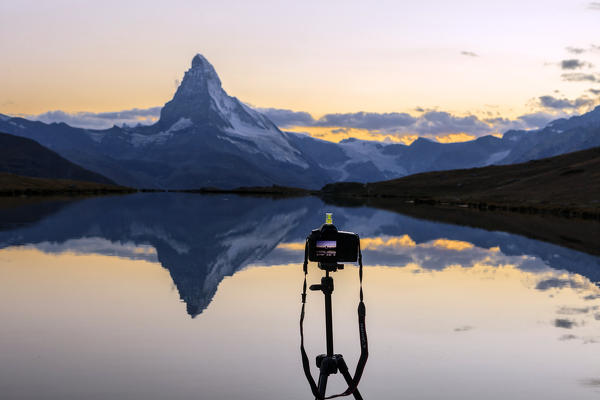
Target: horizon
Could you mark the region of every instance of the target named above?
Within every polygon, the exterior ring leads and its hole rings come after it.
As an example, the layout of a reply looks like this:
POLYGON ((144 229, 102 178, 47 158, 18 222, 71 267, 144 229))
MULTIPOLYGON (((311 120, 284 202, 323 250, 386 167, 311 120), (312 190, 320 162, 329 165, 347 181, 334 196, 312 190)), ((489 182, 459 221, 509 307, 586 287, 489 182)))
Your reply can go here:
POLYGON ((0 49, 11 62, 0 65, 0 113, 48 122, 64 122, 74 126, 99 129, 117 125, 156 122, 161 106, 170 100, 194 54, 201 53, 213 64, 227 92, 267 115, 282 131, 303 132, 318 138, 336 142, 351 137, 368 140, 410 143, 419 136, 443 143, 472 140, 490 134, 498 136, 511 129, 538 129, 555 119, 585 113, 600 104, 600 43, 592 43, 599 30, 600 2, 570 2, 557 0, 476 4, 461 0, 450 5, 438 0, 422 4, 385 3, 374 9, 352 1, 339 8, 333 4, 286 7, 269 0, 251 6, 239 3, 236 14, 229 13, 229 1, 176 8, 155 3, 150 7, 136 7, 137 2, 83 5, 68 1, 46 5, 34 1, 0 5, 3 36, 13 39, 0 42, 0 49), (29 31, 27 37, 10 34, 20 29, 29 31), (109 31, 88 29, 109 24, 109 31), (161 22, 159 30, 153 25, 155 19, 161 22))

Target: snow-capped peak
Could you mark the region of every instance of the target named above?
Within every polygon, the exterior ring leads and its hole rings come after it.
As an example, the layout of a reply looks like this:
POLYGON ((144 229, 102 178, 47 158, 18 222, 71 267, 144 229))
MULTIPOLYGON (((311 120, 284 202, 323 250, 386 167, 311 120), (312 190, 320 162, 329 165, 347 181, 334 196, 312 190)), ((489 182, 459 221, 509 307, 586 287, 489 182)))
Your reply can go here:
POLYGON ((197 53, 192 60, 192 65, 191 70, 197 71, 199 73, 207 80, 216 82, 220 88, 221 82, 214 68, 210 62, 202 55, 197 53))
POLYGON ((215 133, 220 137, 236 145, 246 151, 257 153, 285 162, 290 162, 306 168, 308 164, 302 158, 299 151, 292 146, 281 131, 264 115, 244 104, 234 97, 230 96, 223 90, 220 79, 211 63, 202 54, 197 54, 192 59, 191 68, 187 70, 181 83, 171 101, 167 102, 161 111, 161 115, 158 124, 161 131, 166 131, 179 121, 183 119, 191 121, 193 125, 216 128, 215 133), (249 146, 248 141, 253 142, 255 146, 249 146))

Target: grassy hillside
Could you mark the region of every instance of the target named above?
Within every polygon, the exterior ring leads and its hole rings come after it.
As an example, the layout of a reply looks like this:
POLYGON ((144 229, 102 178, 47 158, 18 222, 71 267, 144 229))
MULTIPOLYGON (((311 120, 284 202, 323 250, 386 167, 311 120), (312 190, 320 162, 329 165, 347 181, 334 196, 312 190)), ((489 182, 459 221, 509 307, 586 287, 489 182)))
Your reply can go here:
POLYGON ((588 216, 600 216, 600 147, 520 164, 423 173, 392 180, 369 184, 351 183, 338 183, 325 186, 320 193, 327 196, 339 196, 395 199, 404 202, 444 203, 464 205, 487 209, 499 208, 516 211, 547 211, 588 216))

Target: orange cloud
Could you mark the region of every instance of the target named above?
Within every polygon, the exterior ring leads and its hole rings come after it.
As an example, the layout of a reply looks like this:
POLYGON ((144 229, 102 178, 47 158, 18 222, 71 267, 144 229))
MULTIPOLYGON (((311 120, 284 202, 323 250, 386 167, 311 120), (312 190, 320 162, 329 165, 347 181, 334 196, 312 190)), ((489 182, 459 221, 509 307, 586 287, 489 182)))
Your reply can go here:
MULTIPOLYGON (((417 245, 415 241, 408 235, 402 235, 404 236, 380 237, 367 237, 361 238, 361 245, 363 249, 370 250, 381 250, 387 248, 416 247, 417 245)), ((419 245, 426 247, 431 246, 451 250, 460 251, 473 248, 473 244, 468 242, 448 239, 437 239, 430 243, 419 245)), ((285 242, 279 244, 276 248, 293 251, 299 251, 304 250, 305 242, 285 242)), ((498 251, 499 249, 493 248, 489 251, 498 251)))
POLYGON ((331 127, 309 126, 294 126, 284 129, 287 131, 302 133, 307 133, 311 136, 317 138, 333 142, 339 142, 345 139, 351 138, 355 138, 363 140, 376 141, 384 141, 398 143, 402 143, 408 145, 418 138, 418 135, 414 134, 408 134, 401 136, 380 133, 377 131, 371 131, 363 129, 344 127, 331 127))
POLYGON ((293 251, 299 251, 304 250, 305 246, 305 242, 285 242, 283 243, 279 243, 276 248, 281 249, 293 251))
POLYGON ((416 243, 407 235, 402 236, 398 237, 380 238, 382 237, 364 238, 361 239, 361 244, 364 249, 375 250, 380 250, 383 248, 388 248, 390 247, 394 248, 401 247, 415 247, 416 243))
POLYGON ((474 246, 472 243, 461 241, 446 239, 438 239, 432 242, 433 247, 445 248, 444 249, 460 251, 473 248, 474 246))
MULTIPOLYGON (((415 247, 416 243, 407 234, 402 236, 392 237, 367 237, 361 238, 361 245, 362 249, 375 250, 381 250, 385 248, 411 247, 415 247)), ((278 244, 277 248, 292 251, 299 251, 304 250, 305 242, 286 242, 278 244)))
POLYGON ((476 138, 476 136, 474 135, 469 134, 465 133, 449 133, 451 134, 441 135, 436 137, 437 141, 441 143, 446 143, 463 142, 472 140, 476 138))

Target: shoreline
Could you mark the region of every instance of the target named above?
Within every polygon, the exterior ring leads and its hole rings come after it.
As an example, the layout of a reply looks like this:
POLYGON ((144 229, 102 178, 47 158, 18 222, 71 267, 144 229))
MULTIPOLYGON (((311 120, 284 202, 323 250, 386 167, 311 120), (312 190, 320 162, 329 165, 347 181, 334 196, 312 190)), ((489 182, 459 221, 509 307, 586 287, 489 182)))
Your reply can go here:
MULTIPOLYGON (((167 190, 159 189, 140 189, 117 186, 99 185, 86 182, 77 182, 66 187, 48 188, 0 188, 0 198, 31 197, 48 197, 63 196, 67 197, 88 196, 97 196, 115 194, 154 193, 183 193, 212 195, 225 194, 233 194, 243 196, 282 198, 312 196, 318 197, 327 203, 338 204, 348 206, 366 206, 389 209, 422 205, 447 210, 473 210, 491 212, 499 212, 526 215, 547 215, 585 220, 600 220, 600 205, 596 207, 574 204, 540 203, 533 202, 525 203, 520 200, 512 202, 491 202, 473 198, 458 199, 454 198, 441 198, 404 195, 355 193, 349 192, 343 193, 324 190, 314 190, 276 186, 258 187, 242 187, 231 189, 208 188, 167 190)), ((349 183, 363 187, 368 185, 349 183)))
MULTIPOLYGON (((455 225, 466 226, 492 231, 502 231, 554 244, 590 254, 600 255, 600 247, 597 243, 597 239, 600 235, 600 224, 597 219, 579 217, 564 213, 534 213, 529 209, 492 208, 472 207, 447 203, 433 203, 429 201, 401 201, 393 197, 376 197, 324 196, 320 191, 298 190, 287 191, 280 187, 257 188, 250 188, 226 190, 220 189, 177 190, 173 191, 157 190, 136 190, 93 192, 45 193, 41 195, 11 196, 0 196, 0 215, 9 216, 13 213, 9 209, 30 203, 39 204, 36 209, 43 210, 94 196, 111 195, 126 195, 136 193, 178 193, 210 195, 232 194, 238 196, 244 196, 280 199, 309 196, 319 197, 324 203, 342 207, 370 207, 397 213, 424 220, 455 225)), ((10 224, 10 217, 6 222, 10 224)))

